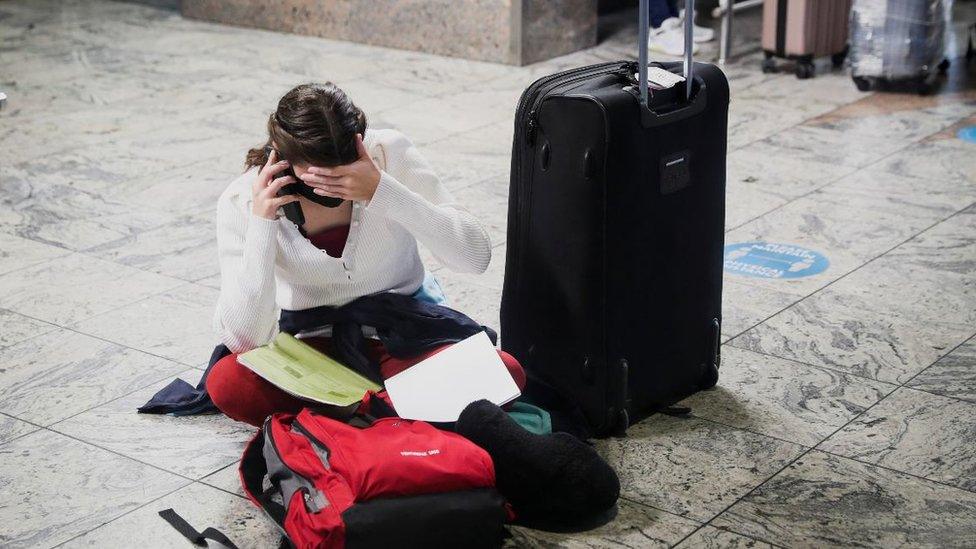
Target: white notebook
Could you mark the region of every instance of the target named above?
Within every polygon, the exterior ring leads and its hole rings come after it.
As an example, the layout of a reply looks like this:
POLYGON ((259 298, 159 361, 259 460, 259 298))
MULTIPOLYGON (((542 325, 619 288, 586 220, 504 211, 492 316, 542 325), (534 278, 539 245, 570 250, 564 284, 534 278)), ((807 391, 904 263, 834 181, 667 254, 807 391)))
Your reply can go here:
POLYGON ((438 422, 455 422, 465 407, 472 402, 483 399, 502 405, 516 399, 520 394, 518 387, 485 332, 481 331, 389 378, 384 383, 397 414, 402 418, 438 422))

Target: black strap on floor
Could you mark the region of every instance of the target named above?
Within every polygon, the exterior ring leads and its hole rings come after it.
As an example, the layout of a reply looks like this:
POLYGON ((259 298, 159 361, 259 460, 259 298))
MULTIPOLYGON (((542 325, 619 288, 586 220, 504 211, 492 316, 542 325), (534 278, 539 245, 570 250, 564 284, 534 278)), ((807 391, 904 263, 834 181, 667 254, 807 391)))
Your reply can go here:
POLYGON ((206 528, 203 532, 199 532, 195 529, 171 508, 157 512, 159 516, 168 522, 175 529, 195 545, 201 547, 208 547, 207 539, 213 540, 218 542, 230 549, 238 549, 236 545, 232 542, 221 532, 211 527, 206 528))

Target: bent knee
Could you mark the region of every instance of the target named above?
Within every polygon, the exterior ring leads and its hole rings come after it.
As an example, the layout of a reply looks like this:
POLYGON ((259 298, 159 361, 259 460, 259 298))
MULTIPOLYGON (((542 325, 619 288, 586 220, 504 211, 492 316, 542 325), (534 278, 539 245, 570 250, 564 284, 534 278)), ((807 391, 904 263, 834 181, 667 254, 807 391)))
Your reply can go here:
POLYGON ((497 350, 498 354, 509 371, 520 391, 524 390, 526 382, 526 375, 524 370, 519 361, 514 356, 503 350, 497 350))
POLYGON ((224 414, 236 420, 242 420, 239 408, 243 400, 241 393, 241 371, 242 367, 237 361, 237 354, 233 353, 218 360, 210 370, 206 382, 206 390, 215 406, 224 414))

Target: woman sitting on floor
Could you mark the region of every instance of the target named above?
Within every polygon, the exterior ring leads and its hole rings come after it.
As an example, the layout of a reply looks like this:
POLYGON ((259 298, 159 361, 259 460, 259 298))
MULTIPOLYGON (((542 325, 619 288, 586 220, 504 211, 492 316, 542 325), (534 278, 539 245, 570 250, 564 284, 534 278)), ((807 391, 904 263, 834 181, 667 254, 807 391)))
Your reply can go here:
MULTIPOLYGON (((229 417, 258 426, 274 412, 297 412, 309 403, 285 393, 237 362, 237 354, 268 343, 276 330, 276 306, 284 311, 301 311, 323 306, 340 307, 364 296, 390 292, 436 303, 425 285, 425 270, 416 245, 421 241, 444 266, 456 272, 483 273, 492 257, 490 239, 479 220, 455 201, 417 149, 402 133, 390 129, 368 130, 364 113, 335 84, 302 84, 284 95, 268 122, 268 144, 248 151, 245 173, 230 184, 218 200, 217 233, 222 286, 214 318, 215 331, 231 353, 211 365, 205 387, 214 404, 229 417), (330 207, 296 194, 277 196, 279 189, 293 182, 310 186, 316 195, 343 199, 337 207, 330 207), (306 222, 301 228, 278 212, 280 208, 292 202, 299 202, 306 222), (289 167, 298 179, 284 174, 289 167)), ((370 360, 378 364, 384 379, 447 347, 440 345, 412 358, 392 358, 378 339, 367 339, 370 360)), ((524 372, 514 356, 498 351, 520 388, 525 384, 524 372)), ((332 356, 331 337, 306 337, 304 341, 332 356)))

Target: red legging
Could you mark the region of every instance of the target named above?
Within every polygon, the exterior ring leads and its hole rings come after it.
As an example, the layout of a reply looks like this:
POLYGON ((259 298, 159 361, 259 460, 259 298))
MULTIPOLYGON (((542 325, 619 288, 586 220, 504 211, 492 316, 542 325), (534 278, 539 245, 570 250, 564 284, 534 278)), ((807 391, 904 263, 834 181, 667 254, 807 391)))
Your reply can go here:
MULTIPOLYGON (((278 412, 297 413, 311 402, 293 396, 279 389, 239 363, 236 352, 222 358, 212 368, 207 379, 207 390, 216 407, 230 418, 260 427, 267 416, 278 412)), ((405 359, 391 357, 378 340, 368 339, 374 359, 379 361, 382 376, 385 380, 451 345, 447 344, 416 357, 405 359)), ((518 361, 505 351, 498 350, 499 355, 521 391, 525 388, 525 373, 518 361)), ((308 338, 302 340, 328 355, 332 347, 330 338, 308 338)))

